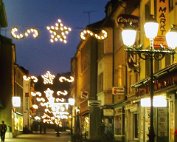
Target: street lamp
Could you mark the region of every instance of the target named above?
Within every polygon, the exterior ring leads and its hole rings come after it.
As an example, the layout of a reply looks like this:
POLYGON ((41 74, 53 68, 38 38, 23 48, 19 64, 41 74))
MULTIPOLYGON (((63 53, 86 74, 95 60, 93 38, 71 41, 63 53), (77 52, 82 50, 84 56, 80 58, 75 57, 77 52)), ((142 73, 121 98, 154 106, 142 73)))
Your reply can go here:
POLYGON ((158 24, 156 21, 152 20, 153 21, 149 21, 144 24, 144 28, 146 36, 150 41, 150 48, 148 49, 142 49, 142 47, 140 48, 136 47, 134 48, 133 49, 136 38, 136 33, 137 33, 135 29, 129 27, 128 29, 124 29, 122 32, 122 38, 124 45, 128 46, 127 47, 126 50, 127 52, 139 55, 140 58, 144 60, 149 60, 150 62, 150 124, 149 135, 149 140, 150 142, 154 142, 155 140, 155 135, 153 123, 153 98, 154 94, 153 75, 153 63, 154 59, 157 60, 161 60, 165 55, 169 54, 174 55, 175 51, 173 49, 177 47, 177 31, 175 31, 175 27, 173 27, 173 29, 167 33, 166 38, 169 49, 162 47, 160 48, 162 49, 154 49, 154 39, 157 35, 158 31, 158 24))

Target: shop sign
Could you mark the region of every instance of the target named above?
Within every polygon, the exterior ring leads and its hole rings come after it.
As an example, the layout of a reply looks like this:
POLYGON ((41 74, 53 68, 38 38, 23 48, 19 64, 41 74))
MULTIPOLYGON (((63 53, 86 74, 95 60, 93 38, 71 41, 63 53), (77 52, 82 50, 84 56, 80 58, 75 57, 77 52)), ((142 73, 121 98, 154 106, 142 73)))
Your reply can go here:
POLYGON ((113 87, 112 90, 112 94, 115 95, 124 95, 125 91, 124 87, 113 87))
POLYGON ((124 14, 123 14, 119 15, 119 17, 117 18, 117 22, 119 25, 130 26, 131 23, 131 26, 135 27, 136 29, 139 25, 139 17, 132 15, 124 14))
POLYGON ((165 35, 169 28, 169 21, 168 23, 169 19, 169 8, 168 4, 169 6, 168 2, 170 1, 166 0, 157 0, 157 21, 159 24, 159 28, 158 35, 161 36, 165 36, 165 35))
POLYGON ((81 98, 84 99, 88 99, 88 92, 86 91, 82 91, 81 94, 81 98))
POLYGON ((88 106, 100 106, 101 102, 100 100, 89 100, 88 102, 88 106))
POLYGON ((122 108, 119 108, 115 109, 115 115, 118 115, 122 114, 122 108))
POLYGON ((166 44, 165 36, 167 32, 168 31, 170 26, 168 20, 169 22, 169 1, 167 0, 157 0, 157 21, 159 24, 159 29, 157 37, 154 40, 154 48, 159 48, 161 44, 163 47, 167 47, 167 42, 166 44))
POLYGON ((103 109, 103 115, 106 116, 113 116, 114 114, 114 113, 113 109, 103 109))
POLYGON ((129 110, 127 109, 134 111, 136 111, 138 109, 138 105, 136 104, 128 104, 125 106, 125 110, 129 110))

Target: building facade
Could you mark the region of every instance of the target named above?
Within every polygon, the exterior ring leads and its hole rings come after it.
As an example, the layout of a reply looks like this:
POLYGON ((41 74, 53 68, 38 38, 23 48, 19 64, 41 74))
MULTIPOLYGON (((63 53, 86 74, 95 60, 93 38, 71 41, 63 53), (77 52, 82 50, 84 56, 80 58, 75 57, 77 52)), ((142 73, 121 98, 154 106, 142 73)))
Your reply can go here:
MULTIPOLYGON (((160 29, 154 43, 155 48, 159 48, 159 43, 166 45, 163 38, 166 32, 170 29, 170 25, 177 24, 176 18, 176 13, 177 9, 175 0, 167 0, 163 1, 159 0, 155 1, 147 0, 140 1, 136 0, 130 1, 131 0, 122 1, 110 0, 105 7, 105 17, 101 23, 97 24, 97 28, 106 30, 108 35, 106 39, 99 41, 97 45, 99 45, 94 47, 98 49, 97 56, 97 97, 97 101, 101 103, 99 106, 102 112, 100 124, 110 122, 115 141, 138 141, 143 142, 148 141, 149 128, 150 124, 150 107, 145 107, 141 105, 141 100, 150 96, 150 87, 149 83, 150 69, 148 60, 143 60, 137 55, 133 55, 125 51, 125 48, 122 41, 121 32, 125 21, 133 22, 139 31, 136 43, 138 45, 143 44, 144 49, 149 47, 149 42, 144 33, 144 23, 152 14, 159 23, 160 29)), ((171 142, 175 141, 176 120, 177 118, 175 115, 176 109, 176 88, 175 84, 176 72, 176 55, 173 56, 167 55, 162 60, 153 62, 154 68, 154 96, 164 96, 166 99, 167 107, 154 107, 154 119, 155 141, 167 142, 171 142)), ((76 82, 84 78, 81 74, 75 71, 79 69, 80 64, 79 63, 87 65, 86 60, 82 60, 75 56, 75 61, 77 65, 73 71, 78 76, 75 76, 76 82)), ((89 57, 91 53, 87 51, 85 58, 89 57)), ((92 80, 87 80, 87 85, 92 84, 92 80)), ((76 84, 75 89, 81 90, 76 84)), ((76 90, 75 95, 79 94, 76 90)), ((79 85, 83 85, 81 81, 79 85)), ((89 124, 92 123, 90 119, 89 124)), ((83 42, 89 42, 87 40, 83 42)))

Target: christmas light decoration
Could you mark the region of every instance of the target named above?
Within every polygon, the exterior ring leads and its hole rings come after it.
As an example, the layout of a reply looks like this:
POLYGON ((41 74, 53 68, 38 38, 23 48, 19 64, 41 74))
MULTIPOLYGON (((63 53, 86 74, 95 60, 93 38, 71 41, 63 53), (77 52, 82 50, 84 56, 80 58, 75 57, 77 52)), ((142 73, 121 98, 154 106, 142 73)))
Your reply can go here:
POLYGON ((36 120, 40 120, 42 119, 38 116, 35 116, 34 119, 36 120))
POLYGON ((23 80, 28 81, 30 80, 30 77, 27 77, 25 74, 23 77, 23 80))
POLYGON ((66 37, 71 30, 71 28, 69 27, 64 26, 61 20, 59 18, 57 22, 57 24, 56 22, 54 26, 47 26, 47 30, 49 31, 51 35, 50 36, 50 41, 51 43, 61 41, 59 42, 67 43, 66 37))
POLYGON ((61 76, 59 79, 60 82, 65 82, 63 81, 72 82, 74 81, 74 77, 70 76, 70 79, 65 78, 67 77, 61 76))
POLYGON ((31 92, 31 94, 33 97, 39 95, 37 96, 41 96, 41 93, 39 92, 31 92))
POLYGON ((42 75, 43 81, 44 79, 43 83, 46 84, 53 84, 53 80, 55 77, 55 75, 53 75, 49 72, 51 71, 47 71, 45 75, 42 75))
POLYGON ((64 103, 65 101, 65 99, 63 98, 59 99, 61 98, 56 98, 56 102, 59 102, 64 103))
POLYGON ((23 78, 25 81, 29 81, 30 79, 34 81, 32 82, 38 82, 38 81, 37 77, 34 76, 28 77, 25 75, 24 74, 23 78))
MULTIPOLYGON (((39 92, 31 92, 31 97, 32 95, 35 104, 32 105, 33 108, 37 110, 38 109, 39 109, 43 110, 43 114, 41 115, 41 119, 43 120, 39 120, 45 122, 43 123, 53 124, 57 122, 60 123, 61 121, 61 119, 68 119, 69 113, 68 111, 70 103, 69 103, 67 98, 68 92, 67 90, 59 91, 54 92, 54 90, 47 88, 43 93, 39 92), (56 95, 58 96, 55 96, 56 95)), ((41 75, 41 76, 43 80, 43 84, 53 84, 54 78, 55 80, 55 75, 53 75, 48 71, 43 75, 41 75)), ((63 76, 59 77, 59 79, 60 82, 69 82, 69 83, 74 81, 74 77, 70 76, 68 77, 63 76)), ((32 80, 33 82, 37 82, 38 80, 39 79, 34 76, 30 76, 32 77, 23 76, 24 80, 32 80)))
POLYGON ((31 106, 35 109, 38 109, 38 105, 34 104, 31 106))
POLYGON ((33 76, 31 76, 31 80, 32 78, 33 82, 37 83, 35 82, 39 82, 38 81, 37 77, 33 76))
POLYGON ((80 36, 82 40, 86 40, 86 36, 87 37, 86 35, 88 35, 92 36, 99 40, 105 40, 103 39, 107 38, 107 32, 105 30, 101 30, 101 32, 99 34, 95 33, 91 32, 93 31, 87 30, 85 30, 81 32, 80 35, 80 36))
POLYGON ((33 38, 37 38, 39 35, 39 33, 37 29, 31 28, 27 29, 24 33, 19 33, 19 29, 15 27, 11 29, 11 34, 13 38, 18 39, 26 38, 30 35, 32 35, 33 38))
POLYGON ((66 96, 68 93, 65 89, 64 92, 60 91, 57 91, 57 95, 59 96, 62 95, 66 96))
POLYGON ((53 96, 51 95, 55 92, 54 91, 48 88, 47 89, 47 90, 43 92, 45 93, 47 98, 49 98, 53 96))

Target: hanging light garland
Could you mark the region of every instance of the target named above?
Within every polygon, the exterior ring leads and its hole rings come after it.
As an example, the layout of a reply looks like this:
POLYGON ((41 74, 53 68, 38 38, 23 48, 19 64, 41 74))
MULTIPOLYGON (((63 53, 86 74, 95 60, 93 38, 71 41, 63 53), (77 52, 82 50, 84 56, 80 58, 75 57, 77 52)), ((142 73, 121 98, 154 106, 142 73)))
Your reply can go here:
POLYGON ((64 26, 61 20, 59 19, 58 19, 54 26, 48 26, 46 27, 48 31, 49 31, 51 35, 50 36, 50 41, 51 43, 61 41, 59 42, 67 43, 67 39, 66 41, 67 36, 71 30, 71 28, 69 27, 64 26))
POLYGON ((80 34, 80 36, 82 40, 86 40, 87 35, 93 36, 94 37, 99 40, 105 40, 103 39, 107 38, 107 32, 104 30, 100 30, 102 31, 98 34, 91 31, 87 29, 87 30, 82 31, 80 34))
MULTIPOLYGON (((35 109, 36 110, 42 107, 44 109, 43 116, 40 116, 40 117, 44 123, 48 123, 52 124, 61 119, 68 119, 69 114, 68 112, 69 106, 68 108, 69 103, 68 103, 66 98, 64 97, 68 95, 68 91, 66 90, 60 91, 56 91, 57 96, 54 97, 54 90, 47 88, 43 93, 39 92, 31 92, 31 96, 33 97, 34 103, 32 106, 34 110, 35 109)), ((55 80, 55 75, 52 75, 49 70, 44 75, 40 75, 43 80, 43 84, 53 84, 54 78, 55 80)), ((70 83, 74 81, 74 77, 70 76, 69 77, 61 76, 59 78, 59 82, 68 82, 70 83)), ((28 76, 23 76, 23 79, 27 81, 31 80, 34 82, 38 82, 38 78, 34 76, 26 77, 28 76)))
POLYGON ((34 83, 38 82, 38 81, 37 77, 33 76, 28 77, 25 75, 24 74, 23 78, 25 81, 29 81, 30 79, 34 81, 32 82, 36 82, 34 83))
POLYGON ((33 38, 37 38, 39 35, 39 34, 38 30, 34 28, 30 28, 25 31, 24 33, 20 33, 18 28, 16 27, 15 27, 11 29, 11 34, 13 38, 18 39, 26 38, 31 35, 32 35, 33 38))
POLYGON ((57 91, 57 95, 60 96, 61 95, 65 96, 69 93, 65 90, 63 91, 57 91))
POLYGON ((59 81, 62 82, 66 81, 69 82, 73 82, 74 81, 74 77, 70 76, 70 79, 67 78, 63 76, 61 76, 60 78, 59 76, 59 81))

